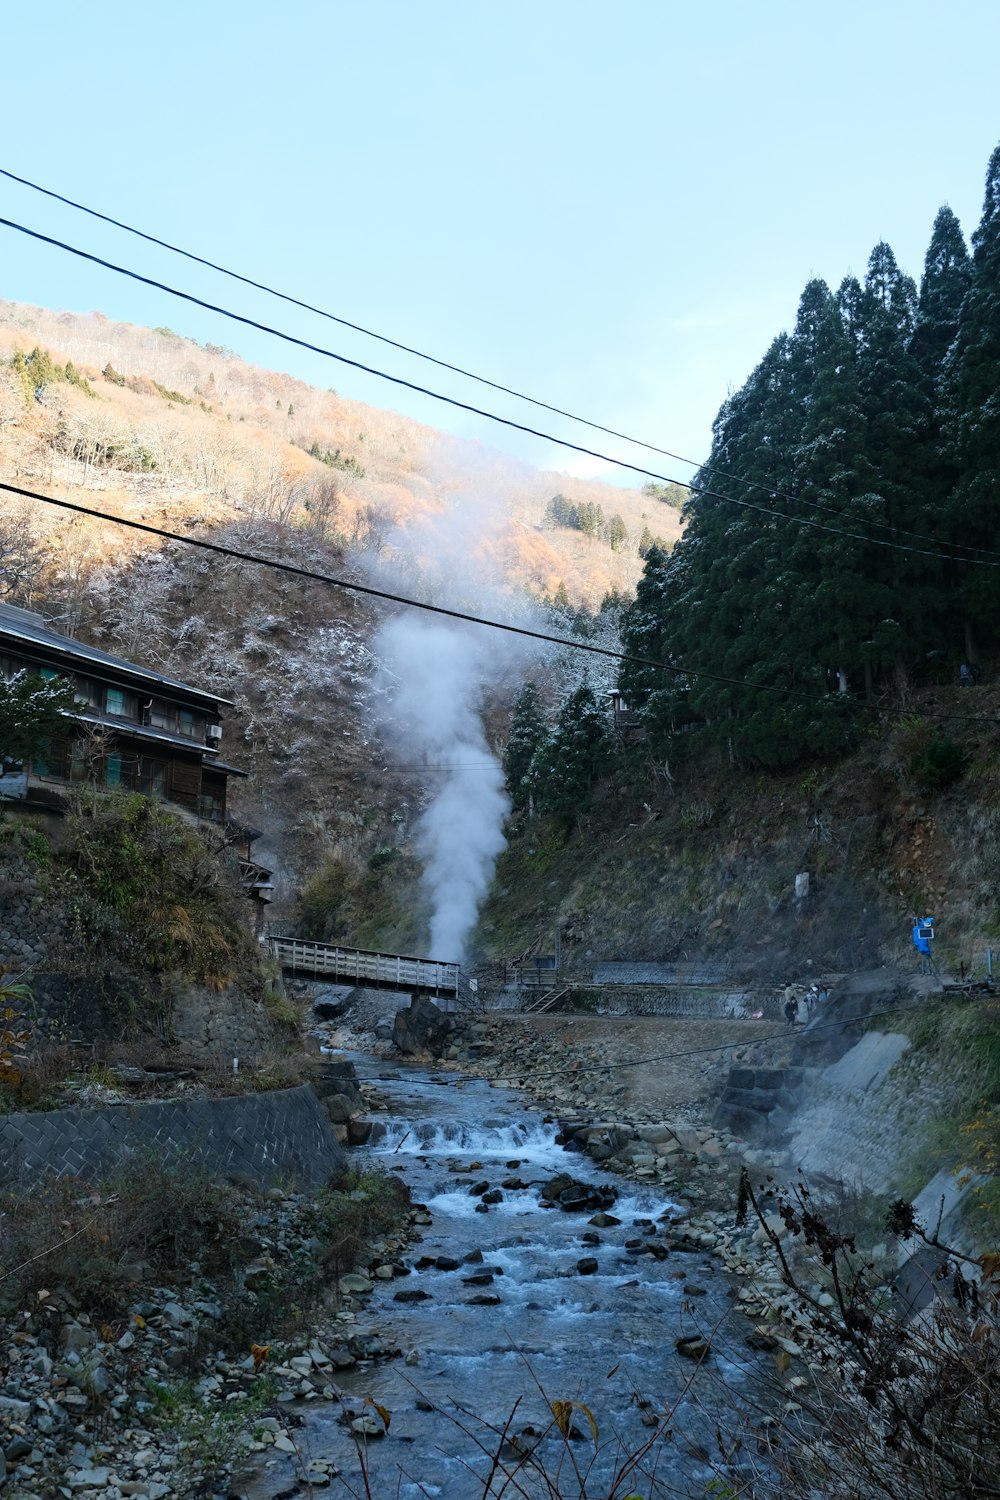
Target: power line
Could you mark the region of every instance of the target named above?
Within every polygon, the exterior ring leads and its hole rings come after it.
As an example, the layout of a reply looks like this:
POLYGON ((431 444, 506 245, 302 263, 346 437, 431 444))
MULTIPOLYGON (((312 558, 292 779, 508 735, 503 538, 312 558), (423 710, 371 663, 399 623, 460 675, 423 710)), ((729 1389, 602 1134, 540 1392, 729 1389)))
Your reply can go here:
MULTIPOLYGON (((290 344, 455 408, 641 476, 692 490, 691 484, 556 436, 378 369, 176 288, 0 216, 0 225, 152 288, 290 344)), ((941 561, 961 560, 971 565, 1000 569, 1000 562, 978 558, 956 559, 952 555, 909 546, 849 531, 700 487, 699 495, 759 513, 771 520, 782 520, 861 543, 941 561)))
POLYGON ((344 578, 340 578, 203 539, 184 535, 129 518, 122 517, 0 481, 0 490, 29 499, 223 556, 268 567, 304 579, 329 585, 406 607, 540 641, 586 652, 619 661, 652 667, 686 677, 695 677, 727 685, 749 687, 815 704, 822 700, 795 690, 766 684, 754 684, 722 675, 670 665, 664 662, 529 628, 418 600, 344 578))
MULTIPOLYGON (((752 489, 761 490, 794 504, 805 504, 811 509, 887 531, 894 536, 904 536, 953 548, 958 553, 975 553, 983 556, 1000 558, 996 551, 948 541, 878 520, 851 517, 835 507, 777 490, 760 481, 745 478, 717 467, 706 465, 645 440, 637 438, 510 387, 370 329, 224 266, 0 167, 0 175, 102 222, 281 301, 467 379, 593 430, 678 461, 722 479, 728 479, 752 489)), ((692 492, 696 487, 685 481, 668 480, 692 492)), ((969 560, 956 555, 955 561, 969 560)))
MULTIPOLYGON (((695 678, 795 699, 817 707, 824 703, 875 713, 880 711, 873 705, 862 704, 841 694, 818 697, 790 688, 730 677, 596 645, 576 638, 565 637, 425 602, 348 579, 340 578, 215 542, 178 533, 163 528, 0 481, 0 490, 28 499, 171 541, 238 560, 263 566, 310 581, 321 583, 410 608, 623 662, 652 667, 682 677, 695 678)), ((924 710, 924 717, 981 724, 994 724, 995 720, 986 717, 924 710)))
MULTIPOLYGON (((781 1032, 752 1037, 743 1037, 736 1041, 699 1048, 654 1054, 631 1060, 625 1060, 612 1063, 581 1065, 572 1069, 571 1076, 576 1077, 586 1073, 611 1073, 652 1063, 678 1060, 727 1052, 739 1047, 756 1045, 764 1042, 788 1040, 789 1034, 787 1029, 781 1032)), ((505 1081, 529 1080, 553 1077, 567 1078, 566 1066, 556 1069, 532 1072, 500 1073, 490 1076, 505 1081)), ((809 1035, 828 1030, 843 1031, 843 1024, 837 1020, 807 1027, 809 1035)), ((862 1021, 898 1013, 898 1006, 868 1012, 854 1019, 862 1021)))

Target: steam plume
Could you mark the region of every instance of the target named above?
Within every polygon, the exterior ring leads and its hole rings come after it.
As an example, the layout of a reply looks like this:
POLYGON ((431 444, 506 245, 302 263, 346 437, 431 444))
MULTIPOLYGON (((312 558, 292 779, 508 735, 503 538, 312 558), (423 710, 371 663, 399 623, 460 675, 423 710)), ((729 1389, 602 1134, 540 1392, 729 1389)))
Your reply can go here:
POLYGON ((496 860, 506 843, 502 824, 509 809, 502 768, 489 747, 481 719, 483 693, 509 667, 509 658, 482 629, 399 615, 381 629, 374 646, 385 665, 391 708, 387 726, 410 762, 427 764, 436 789, 415 827, 416 844, 425 862, 422 880, 431 902, 430 955, 444 960, 461 961, 482 900, 492 878, 496 860))

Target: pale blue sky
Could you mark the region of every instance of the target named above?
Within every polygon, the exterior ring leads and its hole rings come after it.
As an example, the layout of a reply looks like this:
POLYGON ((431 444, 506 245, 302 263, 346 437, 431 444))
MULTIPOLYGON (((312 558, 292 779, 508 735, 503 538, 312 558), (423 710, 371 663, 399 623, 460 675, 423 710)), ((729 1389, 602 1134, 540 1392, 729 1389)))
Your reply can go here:
MULTIPOLYGON (((752 4, 568 0, 418 0, 175 3, 157 8, 119 0, 55 1, 6 14, 2 166, 354 320, 506 383, 699 460, 707 453, 711 421, 728 388, 739 385, 793 313, 806 279, 862 273, 873 242, 884 236, 908 271, 918 277, 936 208, 948 200, 970 234, 981 212, 984 169, 1000 134, 997 79, 1000 7, 995 0, 752 4)), ((593 473, 594 466, 278 344, 0 230, 0 296, 157 325, 230 346, 250 359, 514 452, 533 462, 593 473)), ((0 213, 373 364, 600 448, 586 433, 220 280, 0 180, 0 213)), ((662 468, 684 479, 690 471, 661 459, 662 468)))

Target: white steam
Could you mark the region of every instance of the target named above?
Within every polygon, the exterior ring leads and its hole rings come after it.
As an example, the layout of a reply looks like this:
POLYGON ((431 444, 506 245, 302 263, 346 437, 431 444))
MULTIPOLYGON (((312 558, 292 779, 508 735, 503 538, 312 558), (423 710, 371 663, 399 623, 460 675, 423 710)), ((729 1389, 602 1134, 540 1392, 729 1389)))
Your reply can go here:
POLYGON ((508 653, 498 649, 496 639, 485 629, 405 614, 396 617, 381 629, 373 645, 384 664, 383 677, 390 701, 385 723, 394 740, 400 761, 418 770, 426 766, 428 783, 434 788, 430 803, 420 815, 414 830, 417 849, 424 861, 423 883, 431 905, 429 956, 449 961, 461 961, 481 902, 491 882, 497 858, 505 846, 503 823, 509 809, 502 767, 488 745, 481 717, 484 690, 503 675, 511 662, 508 653))

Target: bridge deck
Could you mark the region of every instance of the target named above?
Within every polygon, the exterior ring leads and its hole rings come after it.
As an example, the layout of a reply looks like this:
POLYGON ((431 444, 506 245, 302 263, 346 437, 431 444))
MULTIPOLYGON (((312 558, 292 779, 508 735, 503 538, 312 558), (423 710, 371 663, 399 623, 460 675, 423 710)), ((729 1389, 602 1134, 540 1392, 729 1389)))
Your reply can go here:
POLYGON ((282 937, 270 937, 267 944, 283 969, 292 973, 327 978, 336 983, 409 992, 419 990, 453 998, 464 998, 467 987, 458 964, 430 959, 388 954, 282 937))

